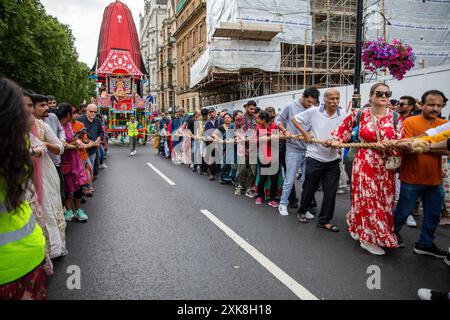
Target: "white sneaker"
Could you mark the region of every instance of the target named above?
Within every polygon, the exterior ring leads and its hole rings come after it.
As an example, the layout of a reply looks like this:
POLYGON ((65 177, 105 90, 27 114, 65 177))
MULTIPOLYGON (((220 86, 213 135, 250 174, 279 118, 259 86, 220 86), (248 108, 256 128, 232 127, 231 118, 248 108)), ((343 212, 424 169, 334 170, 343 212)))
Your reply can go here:
POLYGON ((256 196, 256 194, 253 190, 249 189, 247 190, 245 195, 250 198, 255 198, 256 196))
POLYGON ((308 211, 307 211, 305 215, 306 218, 309 219, 313 219, 316 217, 308 211))
POLYGON ((359 236, 356 234, 350 232, 349 235, 350 233, 350 235, 355 241, 359 241, 359 236))
POLYGON ((360 244, 361 248, 365 249, 366 250, 372 254, 377 255, 384 255, 385 253, 384 249, 383 249, 378 246, 362 242, 360 244))
POLYGON ((341 195, 346 193, 346 189, 340 188, 342 189, 338 189, 337 194, 340 195, 341 195))
POLYGON ((100 165, 99 168, 104 169, 108 168, 108 166, 104 163, 100 165))
POLYGON ((417 227, 417 224, 412 215, 409 215, 407 219, 406 224, 409 227, 415 227, 413 228, 417 227))
POLYGON ((135 151, 137 150, 133 151, 133 155, 136 155, 137 152, 135 151))
POLYGON ((429 289, 422 288, 418 290, 418 297, 422 300, 431 300, 431 290, 429 289))
POLYGON ((280 214, 280 215, 285 216, 289 215, 288 210, 286 205, 279 204, 278 209, 278 210, 280 214))
POLYGON ((238 196, 240 196, 242 193, 242 188, 239 186, 237 186, 235 191, 235 195, 238 196))
POLYGON ((132 152, 130 152, 129 156, 133 156, 135 154, 132 152))

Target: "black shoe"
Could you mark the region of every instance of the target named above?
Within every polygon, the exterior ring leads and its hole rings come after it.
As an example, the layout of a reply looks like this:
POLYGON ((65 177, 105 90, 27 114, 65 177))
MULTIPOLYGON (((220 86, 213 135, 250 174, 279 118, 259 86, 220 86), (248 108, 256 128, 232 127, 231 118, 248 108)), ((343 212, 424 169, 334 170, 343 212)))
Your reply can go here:
POLYGON ((416 244, 414 249, 413 250, 416 254, 429 255, 434 256, 434 257, 443 259, 447 257, 447 252, 440 250, 434 243, 430 246, 425 246, 420 244, 416 244))
POLYGON ((86 203, 86 199, 84 198, 85 197, 81 198, 81 204, 82 204, 86 203))
POLYGON ((403 239, 399 233, 395 233, 395 236, 396 234, 398 240, 398 244, 399 248, 405 248, 405 245, 403 239))
POLYGON ((299 207, 298 202, 290 202, 288 206, 289 208, 293 208, 295 209, 299 207))

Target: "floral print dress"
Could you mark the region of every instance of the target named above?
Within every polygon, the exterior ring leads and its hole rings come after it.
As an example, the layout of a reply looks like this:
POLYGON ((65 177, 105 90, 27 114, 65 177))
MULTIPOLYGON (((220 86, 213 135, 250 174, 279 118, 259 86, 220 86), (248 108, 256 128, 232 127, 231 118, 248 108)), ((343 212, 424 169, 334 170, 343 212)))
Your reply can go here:
MULTIPOLYGON (((394 233, 394 222, 393 211, 395 192, 395 170, 386 170, 385 165, 387 155, 400 156, 398 151, 392 150, 389 155, 373 149, 359 148, 357 152, 353 163, 352 178, 352 187, 351 210, 346 220, 349 226, 349 231, 353 238, 363 242, 381 247, 394 248, 398 247, 397 238, 394 233)), ((380 140, 392 140, 402 138, 403 125, 400 119, 394 128, 393 112, 388 109, 385 116, 375 116, 375 120, 380 136, 380 140)), ((361 111, 359 131, 359 139, 363 142, 377 142, 377 136, 371 114, 371 108, 366 108, 361 111)), ((349 142, 351 138, 351 132, 357 125, 357 111, 355 111, 345 118, 343 122, 332 134, 333 138, 345 142, 349 142)))

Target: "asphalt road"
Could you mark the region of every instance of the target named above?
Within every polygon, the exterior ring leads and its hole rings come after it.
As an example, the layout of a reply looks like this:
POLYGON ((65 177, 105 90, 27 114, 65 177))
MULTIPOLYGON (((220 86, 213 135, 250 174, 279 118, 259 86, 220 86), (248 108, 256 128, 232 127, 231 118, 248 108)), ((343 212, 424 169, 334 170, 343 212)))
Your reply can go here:
MULTIPOLYGON (((297 299, 311 295, 321 299, 417 299, 417 289, 423 287, 445 290, 450 288, 450 268, 439 259, 416 255, 412 249, 421 229, 406 228, 402 232, 407 248, 388 251, 385 256, 374 256, 363 250, 347 233, 344 217, 349 208, 349 194, 338 196, 334 222, 342 231, 333 233, 317 228, 314 222, 304 225, 297 222, 294 208, 290 209, 291 215, 284 217, 279 215, 277 210, 266 205, 256 206, 253 200, 244 196, 236 197, 232 186, 209 181, 206 176, 200 176, 184 166, 174 165, 171 161, 160 159, 149 145, 137 147, 138 154, 130 158, 127 146, 110 146, 107 162, 109 168, 102 170, 95 184, 96 193, 84 206, 89 217, 88 223, 69 222, 66 232, 69 255, 54 261, 55 274, 48 279, 48 299, 57 299, 297 299), (70 275, 67 270, 70 266, 79 266, 81 274, 81 289, 69 289, 67 283, 70 275), (380 289, 368 289, 369 266, 378 266, 380 271, 380 289), (171 185, 146 164, 149 162, 176 185, 171 185), (221 221, 226 227, 215 221, 214 217, 221 221), (218 225, 228 229, 226 234, 218 225)), ((450 246, 450 227, 442 226, 436 232, 436 244, 442 248, 450 246)))

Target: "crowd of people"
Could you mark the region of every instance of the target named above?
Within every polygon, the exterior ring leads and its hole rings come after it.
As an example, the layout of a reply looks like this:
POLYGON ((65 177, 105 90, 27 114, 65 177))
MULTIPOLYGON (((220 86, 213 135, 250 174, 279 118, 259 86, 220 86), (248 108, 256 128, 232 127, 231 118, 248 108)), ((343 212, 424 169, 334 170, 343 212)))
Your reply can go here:
MULTIPOLYGON (((387 250, 405 247, 400 231, 414 212, 417 200, 423 204, 423 218, 420 235, 413 247, 415 254, 441 258, 450 266, 450 253, 434 245, 435 233, 441 218, 448 210, 450 191, 443 178, 447 164, 441 157, 448 154, 450 131, 450 123, 440 115, 447 102, 445 95, 436 89, 424 92, 418 104, 414 97, 404 96, 398 101, 389 101, 393 94, 385 83, 376 83, 370 90, 369 104, 348 114, 340 106, 340 92, 336 89, 327 89, 320 105, 320 90, 313 87, 306 88, 300 99, 289 104, 278 114, 273 106, 261 110, 253 100, 247 102, 243 111, 218 111, 213 107, 197 110, 191 117, 180 107, 172 118, 165 115, 152 127, 156 135, 154 143, 159 155, 187 167, 212 181, 218 179, 220 183, 234 185, 234 196, 245 196, 254 199, 256 205, 268 204, 283 216, 289 215, 289 209, 297 209, 297 220, 304 225, 315 218, 318 227, 331 232, 340 232, 339 227, 333 223, 337 194, 347 192, 347 185, 351 184, 351 210, 345 215, 349 234, 365 250, 374 255, 385 255, 387 250), (315 198, 318 190, 324 191, 319 212, 315 198), (347 142, 359 142, 359 148, 343 149, 347 142), (300 200, 295 188, 296 179, 301 183, 300 200)), ((75 220, 85 223, 89 218, 82 205, 94 194, 94 182, 101 168, 107 168, 105 163, 107 147, 106 130, 95 104, 75 107, 68 103, 57 103, 55 98, 23 89, 7 79, 0 79, 0 163, 0 299, 45 299, 45 278, 53 273, 52 259, 68 254, 65 233, 67 223, 75 220)), ((130 136, 130 156, 135 154, 137 123, 132 119, 127 125, 130 136)), ((449 298, 448 293, 439 294, 427 289, 418 292, 422 298, 449 298)))
POLYGON ((104 125, 97 115, 97 106, 93 104, 75 107, 68 103, 57 103, 55 97, 40 94, 20 88, 14 83, 6 79, 0 79, 0 113, 1 117, 0 134, 1 151, 0 180, 0 299, 46 299, 46 277, 53 274, 53 264, 51 260, 68 254, 65 232, 68 221, 86 222, 89 218, 82 206, 94 193, 94 182, 101 168, 107 167, 103 161, 106 157, 107 146, 104 125))
POLYGON ((450 252, 437 247, 434 240, 441 217, 448 217, 449 190, 444 193, 443 174, 448 166, 446 146, 434 149, 427 139, 449 129, 448 121, 440 116, 448 100, 440 90, 428 90, 417 100, 410 96, 403 96, 398 100, 390 100, 393 93, 386 83, 376 83, 370 90, 369 102, 360 109, 347 114, 340 106, 340 92, 333 88, 324 92, 323 104, 319 105, 320 93, 315 87, 306 88, 300 99, 289 104, 277 115, 273 106, 261 111, 255 101, 248 101, 244 107, 245 111, 235 111, 232 115, 226 110, 219 112, 213 107, 198 110, 191 116, 186 116, 183 108, 177 108, 172 119, 163 115, 158 124, 160 131, 154 144, 160 156, 185 165, 200 174, 208 175, 209 180, 219 179, 221 184, 234 184, 236 196, 244 195, 255 199, 255 205, 267 204, 278 209, 279 214, 285 216, 289 214, 288 208, 297 208, 297 219, 301 224, 316 219, 318 227, 333 232, 339 232, 339 227, 332 223, 335 210, 336 195, 345 193, 347 182, 351 185, 351 210, 345 215, 349 234, 365 250, 374 255, 385 255, 387 250, 406 247, 400 232, 404 225, 418 227, 413 215, 422 202, 423 218, 420 235, 413 247, 414 253, 443 259, 450 266, 450 252), (371 147, 341 149, 341 145, 348 142, 377 143, 371 147), (429 147, 426 153, 417 153, 411 146, 417 143, 424 143, 423 148, 429 147), (323 190, 323 199, 317 215, 316 191, 323 190), (300 179, 301 197, 297 199, 294 181, 300 179))

